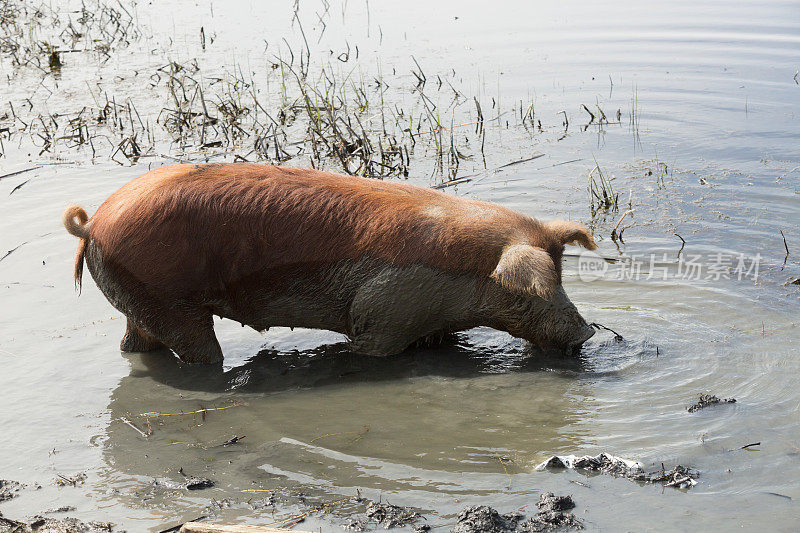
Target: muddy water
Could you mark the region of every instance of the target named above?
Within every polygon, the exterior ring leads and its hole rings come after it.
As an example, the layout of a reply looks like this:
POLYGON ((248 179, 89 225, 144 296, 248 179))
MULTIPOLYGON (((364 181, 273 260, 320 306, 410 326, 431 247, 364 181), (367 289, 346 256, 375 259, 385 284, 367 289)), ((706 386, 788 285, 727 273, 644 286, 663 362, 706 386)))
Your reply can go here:
MULTIPOLYGON (((17 499, 2 503, 3 515, 18 517, 69 504, 82 519, 112 520, 130 531, 150 530, 206 513, 211 497, 222 519, 264 523, 304 509, 301 501, 334 501, 355 494, 427 510, 428 523, 445 528, 465 505, 489 504, 503 511, 531 510, 541 491, 572 494, 588 529, 794 530, 800 515, 799 286, 785 283, 800 276, 800 121, 800 86, 792 79, 800 64, 800 9, 793 3, 672 2, 662 6, 574 3, 564 6, 507 5, 487 10, 449 2, 384 5, 303 4, 300 13, 313 58, 358 45, 362 76, 395 69, 399 85, 391 95, 402 105, 414 84, 412 54, 431 79, 451 71, 464 94, 478 96, 495 119, 486 150, 488 171, 479 155, 461 163, 458 175, 474 177, 448 192, 490 200, 542 218, 573 217, 595 227, 603 256, 635 260, 609 265, 604 277, 588 281, 575 257, 565 263, 565 287, 585 316, 622 334, 599 333, 570 362, 544 358, 505 334, 483 328, 463 333, 452 346, 372 359, 346 353, 333 333, 279 329, 262 336, 221 320, 217 331, 226 356, 224 369, 188 368, 164 354, 120 355, 117 346, 125 325, 88 278, 79 299, 72 290, 71 263, 76 242, 60 228, 60 211, 72 201, 91 211, 127 180, 169 161, 164 150, 131 166, 60 152, 64 164, 6 140, 0 175, 45 163, 41 168, 0 180, 0 255, 21 245, 0 261, 1 387, 0 476, 30 484, 17 499), (638 460, 650 467, 688 465, 700 470, 700 484, 686 492, 602 477, 534 471, 534 465, 551 454, 604 452, 638 460), (620 195, 620 212, 592 214, 585 184, 596 162, 620 195), (213 489, 189 493, 151 486, 153 478, 181 481, 179 470, 216 481, 213 489), (520 101, 534 105, 544 131, 532 136, 514 124, 520 101), (689 414, 685 410, 704 391, 738 401, 689 414), (680 238, 686 241, 680 257, 699 257, 701 276, 679 272, 680 238), (612 242, 610 232, 629 203, 634 212, 623 221, 625 243, 612 242), (84 486, 58 488, 55 478, 87 472, 84 486), (250 507, 270 490, 277 490, 279 509, 250 507), (735 275, 739 257, 750 267, 758 255, 759 274, 735 275), (591 123, 583 103, 595 114, 602 108, 610 123, 591 123), (497 170, 498 166, 539 153, 544 157, 497 170), (713 274, 720 261, 731 267, 726 276, 713 274), (247 438, 231 446, 218 445, 242 434, 247 438), (781 230, 792 253, 786 259, 781 230)), ((184 59, 196 56, 221 70, 235 63, 259 69, 284 36, 293 47, 303 42, 286 6, 186 2, 171 11, 138 5, 136 16, 149 39, 99 67, 79 55, 62 69, 53 101, 80 99, 86 82, 158 64, 157 47, 184 59), (216 40, 201 51, 199 27, 216 40)), ((39 79, 22 72, 2 86, 2 100, 22 100, 39 79)), ((304 529, 336 530, 344 520, 335 514, 309 517, 304 529)), ((436 181, 423 161, 409 180, 426 185, 436 181)), ((128 77, 114 82, 121 92, 149 94, 128 77)), ((155 94, 144 112, 164 105, 155 94)))

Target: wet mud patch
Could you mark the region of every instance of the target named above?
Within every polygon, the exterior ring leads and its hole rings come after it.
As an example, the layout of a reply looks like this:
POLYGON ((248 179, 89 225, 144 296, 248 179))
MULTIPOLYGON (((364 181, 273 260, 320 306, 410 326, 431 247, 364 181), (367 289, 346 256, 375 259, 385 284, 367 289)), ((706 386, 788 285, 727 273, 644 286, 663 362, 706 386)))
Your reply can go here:
POLYGON ((541 495, 536 505, 539 510, 536 514, 526 520, 525 514, 518 512, 503 514, 488 506, 474 506, 466 508, 459 513, 456 524, 452 529, 452 533, 485 533, 534 532, 552 531, 558 529, 583 529, 583 525, 570 511, 575 508, 575 503, 570 496, 557 496, 549 492, 541 495))
POLYGON ((153 484, 156 486, 161 486, 168 490, 200 490, 213 487, 215 483, 211 480, 206 478, 197 478, 193 477, 181 482, 176 482, 167 479, 155 480, 153 484))
MULTIPOLYGON (((354 496, 345 497, 332 500, 322 495, 313 495, 302 490, 284 488, 273 491, 261 492, 265 489, 249 489, 257 491, 258 497, 245 499, 230 497, 219 499, 213 498, 201 509, 199 518, 194 518, 193 522, 216 521, 224 522, 229 520, 231 516, 257 518, 262 521, 259 525, 287 530, 312 518, 335 524, 347 531, 369 531, 399 528, 411 528, 415 531, 427 531, 431 528, 426 524, 422 509, 391 504, 361 497, 359 492, 354 496)), ((181 524, 168 526, 164 525, 161 531, 179 531, 181 524)))
POLYGON ((395 505, 370 502, 366 511, 366 515, 371 521, 376 523, 385 529, 412 524, 421 518, 420 514, 412 509, 395 505))
POLYGON ((16 497, 21 489, 25 487, 18 482, 10 480, 4 480, 0 479, 0 502, 10 500, 16 497))
POLYGON ((736 403, 736 398, 731 398, 721 399, 714 395, 701 394, 698 401, 694 404, 688 407, 687 410, 689 413, 693 413, 702 409, 715 405, 731 403, 736 403))
POLYGON ((418 521, 423 519, 422 515, 416 510, 412 508, 370 501, 363 516, 358 516, 350 518, 344 523, 342 527, 347 530, 354 531, 366 531, 375 527, 386 529, 414 525, 414 531, 426 531, 430 528, 425 524, 421 524, 415 525, 418 521))
POLYGON ((66 476, 59 474, 55 481, 54 481, 57 486, 62 487, 69 486, 76 487, 80 485, 83 485, 87 478, 87 473, 81 472, 70 476, 66 476))
POLYGON ((504 533, 510 531, 515 531, 518 522, 522 518, 515 514, 506 514, 502 515, 493 508, 486 506, 473 506, 462 510, 458 515, 456 524, 452 530, 453 533, 476 533, 480 532, 495 533, 504 533))
POLYGON ((540 500, 536 505, 539 509, 539 513, 522 524, 524 531, 549 531, 555 529, 583 529, 583 525, 570 511, 575 508, 575 504, 571 496, 557 496, 549 492, 541 495, 540 500))
POLYGON ((555 470, 572 469, 588 475, 597 474, 604 474, 629 479, 636 482, 648 484, 660 484, 666 487, 688 489, 697 484, 699 473, 693 469, 678 465, 667 471, 663 466, 660 470, 646 472, 640 463, 604 453, 594 456, 553 456, 536 466, 536 470, 555 470))
POLYGON ((114 531, 115 524, 108 522, 102 522, 94 521, 85 523, 75 518, 65 518, 61 519, 49 518, 38 516, 33 517, 29 522, 24 522, 10 519, 5 517, 0 513, 0 533, 76 533, 107 532, 114 531))

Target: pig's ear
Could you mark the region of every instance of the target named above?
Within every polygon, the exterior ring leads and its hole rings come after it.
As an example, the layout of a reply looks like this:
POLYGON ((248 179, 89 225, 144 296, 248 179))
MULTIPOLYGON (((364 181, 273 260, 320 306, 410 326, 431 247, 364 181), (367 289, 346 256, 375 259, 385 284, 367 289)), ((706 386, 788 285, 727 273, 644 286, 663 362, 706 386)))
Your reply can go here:
POLYGON ((558 283, 557 275, 554 263, 550 255, 545 250, 527 245, 514 245, 505 249, 491 277, 501 285, 510 291, 523 294, 535 294, 546 300, 550 300, 558 283))
POLYGON ((579 223, 571 221, 559 220, 554 220, 545 225, 556 237, 562 244, 579 244, 585 248, 591 250, 597 249, 598 247, 593 238, 592 234, 586 227, 579 223))

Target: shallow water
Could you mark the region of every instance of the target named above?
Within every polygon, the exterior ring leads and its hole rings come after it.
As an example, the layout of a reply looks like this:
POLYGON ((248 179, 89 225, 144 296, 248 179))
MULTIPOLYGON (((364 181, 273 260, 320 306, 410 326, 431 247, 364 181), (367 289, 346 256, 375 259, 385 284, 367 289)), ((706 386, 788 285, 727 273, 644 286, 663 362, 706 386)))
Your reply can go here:
MULTIPOLYGON (((800 5, 773 0, 765 3, 671 2, 662 6, 518 3, 474 10, 456 2, 385 4, 303 4, 300 13, 314 59, 357 44, 362 75, 396 70, 390 98, 411 102, 413 55, 432 81, 437 72, 483 102, 486 116, 501 114, 487 138, 488 169, 542 152, 545 157, 487 172, 480 156, 462 162, 457 176, 478 175, 447 192, 496 202, 544 219, 566 216, 593 225, 604 257, 638 257, 645 273, 625 276, 626 263, 612 264, 603 279, 583 281, 576 258, 566 258, 564 287, 587 319, 615 329, 625 340, 600 331, 574 361, 545 359, 505 334, 482 328, 460 334, 452 347, 416 350, 387 359, 355 357, 336 345, 342 337, 325 332, 274 330, 263 336, 221 320, 217 331, 226 356, 224 370, 188 367, 162 354, 120 355, 117 346, 125 325, 87 276, 79 299, 70 280, 75 242, 59 225, 63 206, 76 201, 91 213, 112 191, 149 168, 171 161, 157 153, 131 166, 62 151, 58 155, 72 164, 44 166, 0 181, 0 256, 24 243, 0 261, 0 360, 4 410, 0 411, 0 477, 43 485, 1 505, 4 516, 21 517, 64 505, 76 505, 75 517, 114 521, 130 531, 151 530, 202 514, 211 497, 221 502, 220 519, 262 523, 273 519, 272 508, 255 511, 245 503, 277 489, 279 521, 302 501, 334 501, 355 494, 427 510, 429 524, 446 527, 466 505, 488 504, 503 512, 532 508, 541 491, 572 494, 588 530, 795 529, 800 515, 799 286, 784 283, 800 276, 800 106, 800 87, 793 78, 800 65, 800 5), (688 491, 640 485, 621 479, 535 471, 535 464, 553 454, 594 454, 603 451, 639 461, 652 469, 683 463, 700 470, 700 484, 688 491), (592 216, 585 184, 596 160, 620 194, 621 212, 592 216), (217 481, 215 488, 188 494, 151 486, 152 478, 180 480, 178 469, 217 481), (716 253, 728 262, 760 256, 758 276, 713 275, 716 253), (515 122, 520 102, 533 103, 544 130, 531 136, 515 122), (738 401, 689 414, 686 408, 704 391, 738 401), (701 256, 702 277, 679 275, 677 261, 681 240, 686 240, 681 257, 701 256), (621 245, 608 236, 629 202, 633 211, 621 245), (57 488, 55 477, 87 472, 85 486, 57 488), (581 105, 603 109, 611 124, 591 123, 581 105), (144 438, 122 418, 145 430, 148 420, 153 434, 144 438), (649 277, 651 254, 664 269, 649 277), (235 435, 247 437, 233 446, 217 446, 235 435), (209 408, 221 409, 186 415, 167 415, 209 408), (327 28, 318 42, 320 14, 327 28), (786 259, 781 230, 792 253, 786 259), (659 180, 660 161, 669 167, 659 180), (562 109, 570 121, 564 133, 562 109)), ((157 45, 177 58, 200 57, 209 69, 245 65, 257 72, 284 36, 293 45, 302 42, 287 6, 179 2, 171 12, 139 4, 136 18, 149 37, 98 68, 81 55, 68 56, 51 100, 52 109, 81 97, 87 80, 116 88, 120 95, 142 93, 144 112, 165 105, 133 76, 112 82, 114 74, 163 63, 157 45), (197 37, 200 26, 217 37, 204 53, 197 37)), ((44 156, 6 140, 0 175, 37 165, 44 156)), ((3 83, 1 100, 21 101, 42 78, 22 72, 3 83)), ((335 514, 309 517, 300 528, 336 530, 344 520, 335 514)), ((426 185, 438 180, 421 153, 409 181, 426 185)))

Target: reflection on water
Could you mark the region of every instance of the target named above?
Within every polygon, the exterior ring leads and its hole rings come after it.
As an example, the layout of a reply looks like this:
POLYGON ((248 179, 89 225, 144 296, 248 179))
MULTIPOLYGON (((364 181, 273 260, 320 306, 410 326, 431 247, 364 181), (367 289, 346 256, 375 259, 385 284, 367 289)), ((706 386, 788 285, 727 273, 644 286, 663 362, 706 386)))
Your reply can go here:
POLYGON ((210 367, 183 364, 166 351, 138 355, 133 360, 132 378, 146 377, 176 389, 217 393, 238 392, 263 394, 360 382, 377 382, 425 377, 456 378, 472 378, 485 374, 503 374, 513 372, 540 372, 549 370, 575 374, 586 372, 610 371, 630 360, 632 351, 643 352, 646 343, 639 343, 638 350, 625 341, 615 342, 612 338, 601 343, 589 342, 577 358, 547 357, 534 347, 487 328, 480 328, 469 332, 455 335, 438 347, 414 348, 393 357, 367 357, 349 352, 345 343, 325 344, 311 349, 286 351, 262 348, 258 353, 233 367, 214 366, 210 367), (506 342, 491 344, 496 338, 506 342))
MULTIPOLYGON (((510 351, 488 350, 462 337, 454 346, 411 350, 396 357, 376 358, 354 355, 335 345, 299 352, 264 350, 241 365, 227 370, 187 367, 164 353, 131 355, 132 371, 113 392, 110 407, 113 420, 148 412, 187 412, 206 406, 242 405, 222 411, 211 411, 195 416, 170 417, 154 416, 151 443, 185 442, 205 446, 246 432, 248 448, 274 444, 286 438, 328 446, 339 451, 398 462, 411 461, 418 467, 459 471, 497 471, 497 453, 515 454, 521 466, 526 464, 530 455, 544 449, 562 451, 576 445, 582 436, 567 437, 563 429, 581 412, 591 408, 591 399, 582 395, 580 377, 584 371, 580 361, 546 360, 526 356, 514 340, 510 351)), ((130 440, 130 428, 112 422, 108 450, 117 465, 139 443, 130 440)), ((179 454, 187 452, 180 447, 170 449, 179 454)), ((136 417, 141 422, 149 417, 136 417)))
MULTIPOLYGON (((163 353, 128 355, 132 370, 112 393, 104 456, 116 475, 181 478, 176 469, 212 478, 222 490, 213 497, 241 498, 241 491, 255 488, 320 494, 409 494, 418 505, 433 498, 440 501, 450 495, 491 494, 513 474, 525 473, 540 455, 577 449, 593 435, 570 427, 594 406, 580 384, 580 376, 587 372, 580 361, 540 360, 506 337, 506 349, 486 350, 486 342, 502 334, 478 331, 472 334, 477 339, 460 336, 452 346, 412 350, 395 357, 377 358, 354 355, 335 345, 298 352, 262 351, 241 365, 230 369, 190 367, 163 353), (152 435, 145 439, 122 420, 128 420, 152 435), (247 436, 233 446, 220 446, 232 436, 247 436)), ((128 505, 144 499, 163 506, 158 493, 145 489, 118 497, 128 505)), ((525 494, 531 489, 520 483, 511 492, 525 494)))

